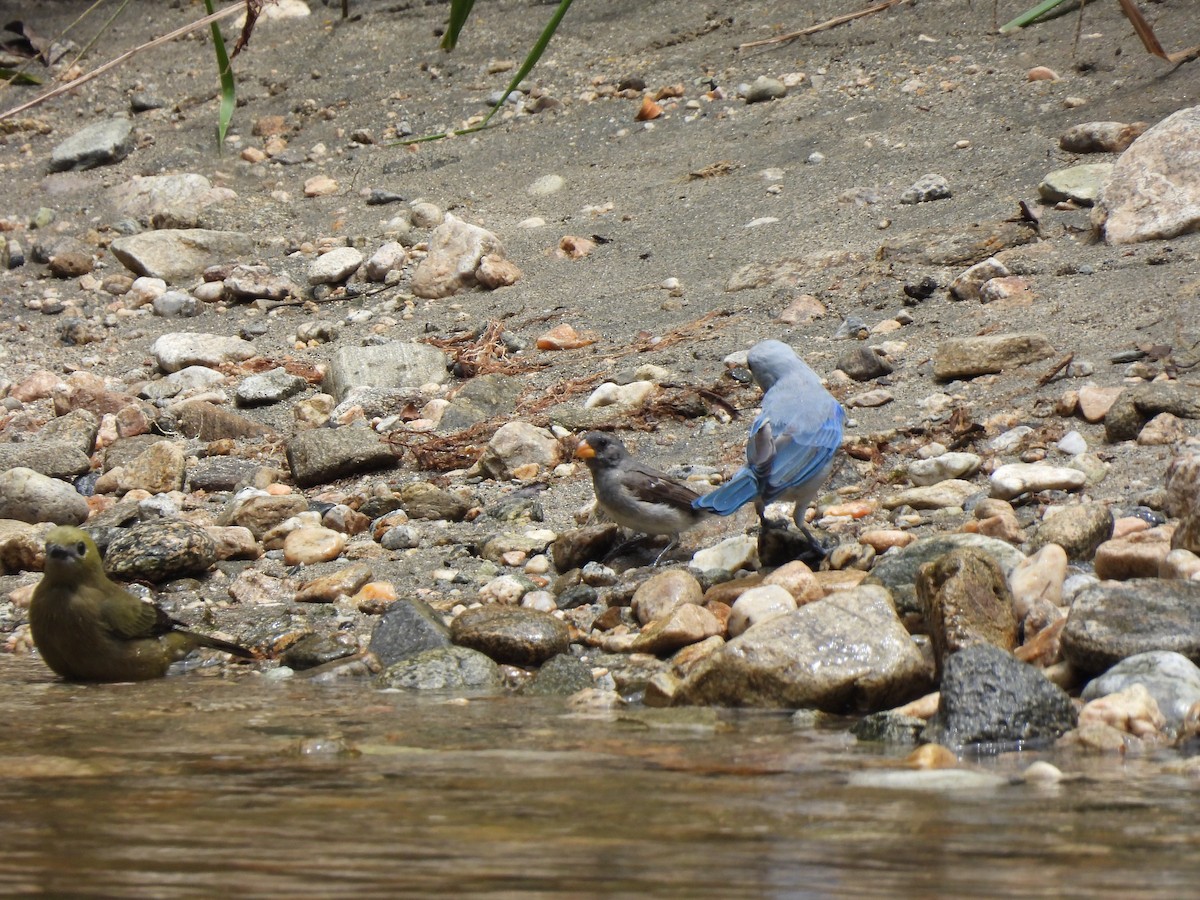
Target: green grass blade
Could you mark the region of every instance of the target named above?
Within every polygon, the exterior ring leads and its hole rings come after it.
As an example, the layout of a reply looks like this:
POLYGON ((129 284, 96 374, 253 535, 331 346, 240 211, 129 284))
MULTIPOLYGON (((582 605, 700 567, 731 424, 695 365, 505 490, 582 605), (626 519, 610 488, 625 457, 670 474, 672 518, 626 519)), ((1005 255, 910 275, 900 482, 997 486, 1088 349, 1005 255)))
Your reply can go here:
POLYGON ((452 0, 447 28, 440 45, 443 50, 450 51, 455 48, 461 31, 467 20, 474 4, 474 0, 452 0))
POLYGON ((44 79, 28 73, 9 68, 0 67, 0 82, 8 82, 16 84, 33 85, 39 85, 44 84, 44 79))
POLYGON ((998 30, 1003 34, 1029 25, 1048 12, 1067 0, 1043 0, 1043 2, 1028 10, 1004 25, 998 30))
POLYGON ((497 103, 489 112, 481 124, 485 127, 497 111, 503 104, 508 96, 532 70, 542 55, 570 6, 574 0, 560 0, 559 6, 543 31, 538 40, 505 90, 497 103))
MULTIPOLYGON (((218 24, 214 21, 211 25, 215 53, 217 60, 221 86, 221 100, 219 108, 217 133, 218 149, 223 148, 225 139, 236 105, 236 86, 230 62, 218 24)), ((214 12, 212 0, 204 0, 206 9, 210 15, 214 12)))

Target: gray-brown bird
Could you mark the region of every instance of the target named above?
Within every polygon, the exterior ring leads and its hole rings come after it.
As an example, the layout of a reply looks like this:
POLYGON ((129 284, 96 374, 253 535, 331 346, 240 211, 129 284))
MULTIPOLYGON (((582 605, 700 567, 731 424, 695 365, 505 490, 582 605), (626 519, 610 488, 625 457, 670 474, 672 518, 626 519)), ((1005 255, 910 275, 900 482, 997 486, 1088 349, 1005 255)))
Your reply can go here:
POLYGON ((217 649, 247 660, 258 656, 242 646, 190 631, 155 604, 142 601, 108 578, 95 542, 84 530, 69 526, 57 526, 47 536, 44 576, 32 593, 29 615, 33 640, 47 665, 63 678, 74 681, 107 682, 137 681, 162 677, 170 665, 200 646, 217 649))
POLYGON ((645 535, 669 535, 671 540, 655 560, 655 565, 678 544, 681 533, 699 523, 708 513, 692 507, 699 495, 676 479, 633 458, 618 438, 602 432, 592 432, 587 434, 577 447, 575 456, 583 460, 591 471, 597 503, 603 514, 619 525, 645 535))

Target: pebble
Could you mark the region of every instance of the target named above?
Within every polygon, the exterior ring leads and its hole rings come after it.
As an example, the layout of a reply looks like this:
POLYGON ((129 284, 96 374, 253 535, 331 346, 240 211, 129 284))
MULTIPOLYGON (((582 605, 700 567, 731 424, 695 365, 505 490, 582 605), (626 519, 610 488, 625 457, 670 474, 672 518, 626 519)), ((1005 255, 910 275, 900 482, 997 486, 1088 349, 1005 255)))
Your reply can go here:
POLYGON ((899 203, 909 205, 945 199, 949 199, 952 195, 949 185, 944 177, 937 174, 925 174, 900 194, 899 203))
POLYGON ((1081 206, 1093 206, 1105 182, 1111 177, 1114 167, 1112 163, 1093 163, 1074 166, 1053 171, 1044 176, 1042 181, 1038 184, 1038 193, 1042 200, 1047 203, 1070 201, 1081 206))
POLYGON ((729 637, 736 637, 755 625, 794 611, 797 607, 797 600, 784 586, 777 584, 764 584, 757 587, 753 587, 741 594, 734 603, 728 625, 729 637))
POLYGON ((549 613, 527 608, 496 605, 469 609, 457 616, 451 624, 450 633, 455 644, 482 652, 498 663, 522 666, 536 666, 567 650, 570 638, 566 624, 549 613))
POLYGON ((306 275, 310 284, 340 284, 350 278, 362 265, 364 257, 360 251, 352 247, 337 247, 319 256, 309 264, 306 275))
POLYGON ((927 486, 916 487, 886 496, 880 502, 885 509, 894 509, 905 506, 920 510, 929 509, 962 508, 969 498, 981 492, 981 488, 973 483, 959 479, 949 479, 927 486))
POLYGON ((781 80, 764 75, 760 75, 742 91, 748 104, 764 102, 784 98, 787 93, 787 88, 781 80))
POLYGON ((758 541, 750 535, 740 535, 727 538, 715 545, 698 551, 693 556, 689 566, 701 572, 717 571, 722 572, 736 572, 742 569, 755 569, 759 568, 758 541))
POLYGON ((51 151, 49 165, 50 172, 76 171, 89 169, 118 162, 130 154, 134 146, 131 120, 124 118, 115 118, 97 122, 78 131, 59 144, 51 151))
POLYGON ((934 376, 939 382, 987 374, 1004 373, 1055 356, 1055 351, 1045 336, 1037 333, 1012 333, 977 337, 953 338, 942 341, 937 348, 934 361, 934 376))
POLYGON ((225 363, 238 362, 248 359, 256 353, 253 344, 240 338, 217 334, 185 333, 167 333, 156 339, 150 348, 150 352, 160 370, 166 373, 173 373, 189 366, 201 366, 216 368, 225 363))
POLYGON ((90 511, 87 501, 71 485, 24 467, 16 467, 0 473, 0 519, 11 519, 29 523, 50 522, 61 525, 80 525, 87 519, 90 511))
POLYGON ((700 605, 703 601, 703 592, 699 583, 693 576, 684 570, 672 569, 652 576, 641 583, 632 595, 631 608, 638 621, 644 625, 652 621, 664 619, 671 611, 684 604, 700 605))
POLYGON ((283 543, 284 560, 287 565, 310 565, 321 562, 326 562, 338 557, 345 548, 347 539, 345 534, 322 527, 303 527, 289 533, 283 543))
POLYGON ((914 485, 921 486, 932 485, 945 480, 969 478, 977 472, 983 461, 977 454, 964 452, 942 453, 935 457, 916 460, 908 464, 907 469, 908 478, 914 485))

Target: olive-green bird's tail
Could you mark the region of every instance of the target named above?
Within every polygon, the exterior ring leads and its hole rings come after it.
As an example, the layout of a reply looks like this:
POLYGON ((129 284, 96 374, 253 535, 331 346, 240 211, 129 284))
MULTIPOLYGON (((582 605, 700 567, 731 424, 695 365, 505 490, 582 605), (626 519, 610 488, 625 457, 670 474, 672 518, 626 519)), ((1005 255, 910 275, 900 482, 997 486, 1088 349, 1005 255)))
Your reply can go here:
POLYGON ((254 651, 237 644, 194 632, 181 629, 177 629, 177 633, 188 637, 194 646, 200 646, 225 652, 242 659, 251 660, 256 660, 261 658, 259 654, 254 651))

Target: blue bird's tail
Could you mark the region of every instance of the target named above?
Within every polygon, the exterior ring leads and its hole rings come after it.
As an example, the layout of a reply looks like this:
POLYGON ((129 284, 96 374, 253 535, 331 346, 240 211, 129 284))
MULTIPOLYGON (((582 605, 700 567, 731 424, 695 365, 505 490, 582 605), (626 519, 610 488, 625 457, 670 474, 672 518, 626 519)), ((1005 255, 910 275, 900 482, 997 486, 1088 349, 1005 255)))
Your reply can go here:
POLYGON ((750 469, 742 467, 729 482, 695 500, 692 505, 695 509, 709 511, 721 516, 728 516, 745 504, 755 499, 759 493, 759 487, 756 477, 750 469))

